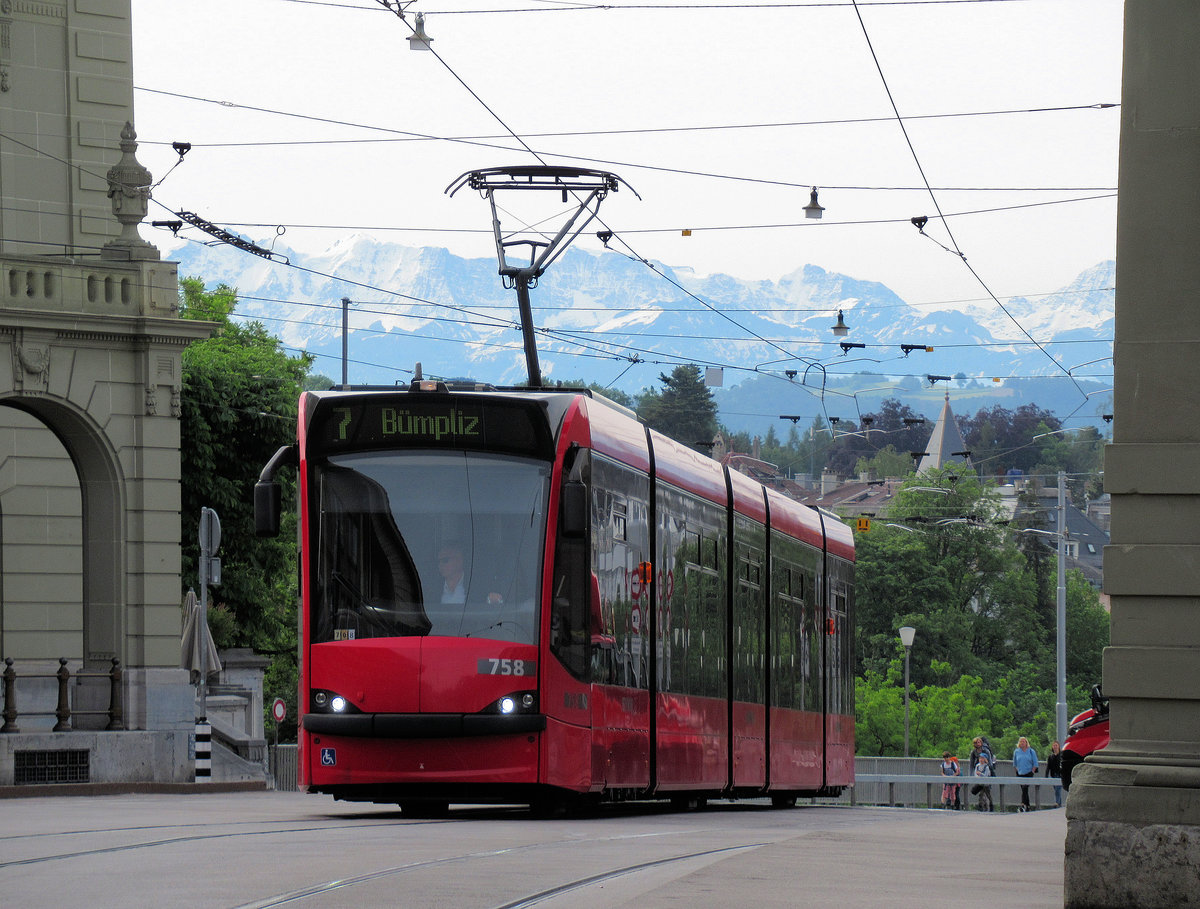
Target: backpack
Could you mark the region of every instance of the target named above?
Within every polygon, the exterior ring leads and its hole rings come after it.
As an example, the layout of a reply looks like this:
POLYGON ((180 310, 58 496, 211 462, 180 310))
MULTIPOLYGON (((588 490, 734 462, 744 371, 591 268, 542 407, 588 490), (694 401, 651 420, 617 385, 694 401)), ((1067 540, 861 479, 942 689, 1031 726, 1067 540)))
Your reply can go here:
POLYGON ((986 756, 990 776, 996 776, 995 767, 994 753, 989 741, 986 736, 981 736, 982 746, 981 754, 986 756))

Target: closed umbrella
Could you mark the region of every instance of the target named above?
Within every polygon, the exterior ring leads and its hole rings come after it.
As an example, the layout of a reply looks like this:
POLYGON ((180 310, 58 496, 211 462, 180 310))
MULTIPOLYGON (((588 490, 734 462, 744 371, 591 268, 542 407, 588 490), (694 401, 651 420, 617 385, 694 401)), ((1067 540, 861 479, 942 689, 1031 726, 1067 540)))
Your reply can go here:
POLYGON ((190 681, 194 684, 200 680, 203 654, 206 674, 210 677, 221 670, 219 654, 207 623, 201 616, 201 605, 194 590, 190 588, 183 602, 184 621, 181 644, 181 667, 188 669, 190 674, 190 681))

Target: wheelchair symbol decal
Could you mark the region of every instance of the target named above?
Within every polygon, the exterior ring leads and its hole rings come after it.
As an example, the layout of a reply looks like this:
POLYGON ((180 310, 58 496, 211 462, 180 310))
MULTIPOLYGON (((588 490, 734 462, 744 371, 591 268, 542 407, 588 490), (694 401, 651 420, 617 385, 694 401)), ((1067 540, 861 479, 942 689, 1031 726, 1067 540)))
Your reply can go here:
POLYGON ((336 766, 336 749, 331 747, 327 748, 322 748, 320 752, 320 760, 322 766, 336 766))

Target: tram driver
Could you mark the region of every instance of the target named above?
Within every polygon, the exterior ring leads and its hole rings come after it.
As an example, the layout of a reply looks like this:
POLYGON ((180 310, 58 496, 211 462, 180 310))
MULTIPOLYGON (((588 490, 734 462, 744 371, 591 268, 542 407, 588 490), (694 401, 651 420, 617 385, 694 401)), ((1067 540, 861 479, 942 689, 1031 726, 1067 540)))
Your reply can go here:
MULTIPOLYGON (((455 542, 447 542, 440 547, 437 554, 438 570, 443 581, 440 602, 444 604, 465 604, 467 600, 467 593, 469 582, 463 546, 455 542)), ((492 591, 487 594, 486 601, 490 605, 501 605, 504 601, 502 594, 497 591, 492 591)))
POLYGON ((440 601, 445 604, 464 604, 466 600, 465 579, 465 560, 461 546, 455 543, 447 543, 440 548, 437 555, 438 569, 443 580, 443 584, 440 601))

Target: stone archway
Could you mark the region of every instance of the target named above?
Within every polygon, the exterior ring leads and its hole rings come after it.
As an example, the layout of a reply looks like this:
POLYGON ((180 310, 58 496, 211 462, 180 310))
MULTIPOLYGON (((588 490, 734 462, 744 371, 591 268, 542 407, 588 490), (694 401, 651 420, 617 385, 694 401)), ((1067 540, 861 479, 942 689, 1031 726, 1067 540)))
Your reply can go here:
POLYGON ((13 552, 7 559, 11 571, 25 580, 38 571, 45 572, 41 591, 24 582, 0 604, 0 639, 5 657, 45 659, 67 658, 93 670, 114 657, 127 662, 123 645, 123 526, 115 517, 124 513, 121 470, 103 432, 93 424, 88 415, 50 397, 0 397, 0 407, 25 417, 0 419, 14 443, 11 452, 0 446, 6 480, 0 483, 0 497, 11 496, 18 508, 9 508, 0 543, 13 552), (21 611, 15 621, 3 613, 21 611))
MULTIPOLYGON (((118 657, 125 668, 125 722, 132 729, 188 728, 192 721, 191 690, 179 665, 180 533, 179 399, 182 349, 191 341, 212 335, 213 325, 179 319, 177 276, 174 264, 161 262, 140 248, 141 259, 81 262, 65 257, 0 256, 0 403, 33 415, 60 440, 78 475, 82 515, 83 664, 95 669, 118 657)), ((19 434, 5 436, 0 461, 15 457, 22 444, 19 434)), ((5 574, 22 570, 11 549, 4 563, 5 574)))

